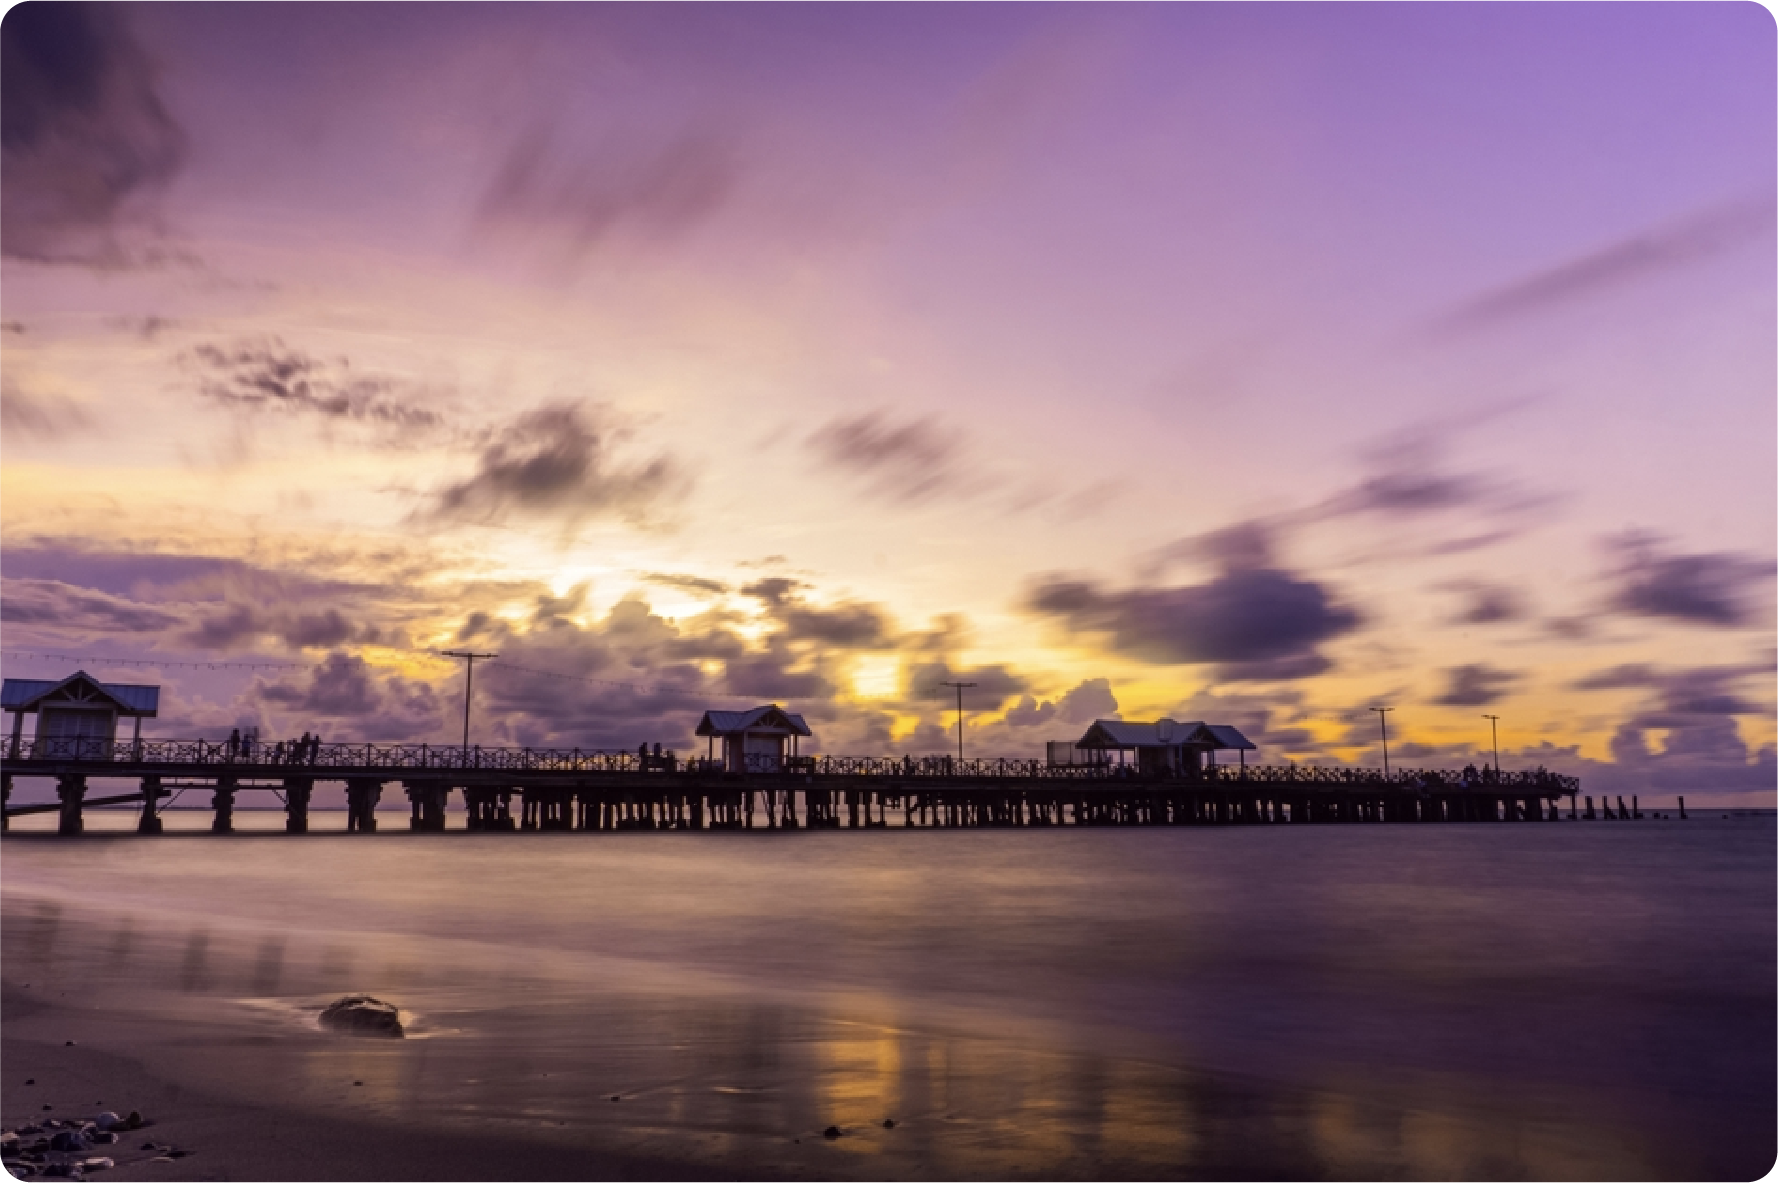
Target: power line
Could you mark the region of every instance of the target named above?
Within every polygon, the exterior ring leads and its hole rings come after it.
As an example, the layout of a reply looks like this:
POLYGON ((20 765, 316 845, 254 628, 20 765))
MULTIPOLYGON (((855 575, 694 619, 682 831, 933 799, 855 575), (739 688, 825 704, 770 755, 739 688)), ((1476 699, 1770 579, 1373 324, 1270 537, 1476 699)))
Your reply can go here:
MULTIPOLYGON (((323 664, 273 661, 183 661, 115 658, 93 655, 43 653, 29 650, 0 649, 0 657, 44 661, 56 661, 78 665, 104 665, 143 668, 174 668, 214 670, 247 669, 317 670, 323 668, 323 664)), ((484 671, 502 671, 623 689, 641 694, 753 701, 755 697, 688 688, 660 686, 588 677, 521 666, 507 662, 489 661, 484 671)), ((429 651, 401 651, 414 656, 441 658, 443 654, 429 651)))

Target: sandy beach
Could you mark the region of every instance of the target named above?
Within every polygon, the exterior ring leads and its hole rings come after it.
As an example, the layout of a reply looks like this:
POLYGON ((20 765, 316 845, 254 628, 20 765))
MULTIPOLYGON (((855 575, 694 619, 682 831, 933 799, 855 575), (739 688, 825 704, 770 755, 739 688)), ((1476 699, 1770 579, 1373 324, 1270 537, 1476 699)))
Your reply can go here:
POLYGON ((340 1080, 335 1106, 304 1110, 276 1104, 276 1090, 255 1097, 202 1088, 159 1067, 160 1038, 146 1039, 127 1023, 76 1008, 40 1001, 32 991, 10 988, 5 992, 4 1077, 0 1092, 7 1128, 46 1117, 89 1117, 103 1110, 141 1111, 148 1125, 87 1153, 113 1158, 116 1167, 90 1176, 120 1180, 407 1180, 460 1179, 537 1180, 718 1178, 722 1173, 692 1161, 638 1157, 601 1144, 583 1129, 530 1129, 520 1132, 462 1129, 420 1112, 403 1121, 354 1119, 351 1080, 340 1080), (147 1143, 184 1150, 188 1156, 169 1162, 157 1162, 147 1143))

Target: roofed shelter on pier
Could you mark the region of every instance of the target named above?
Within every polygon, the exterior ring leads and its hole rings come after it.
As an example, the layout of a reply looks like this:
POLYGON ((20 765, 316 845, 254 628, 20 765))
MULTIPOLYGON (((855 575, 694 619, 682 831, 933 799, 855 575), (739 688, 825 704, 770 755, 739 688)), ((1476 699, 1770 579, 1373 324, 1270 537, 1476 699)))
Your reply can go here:
POLYGON ((714 758, 714 738, 723 738, 723 765, 727 771, 739 773, 783 770, 786 754, 793 758, 798 755, 798 739, 813 736, 803 717, 772 704, 745 711, 706 710, 694 734, 710 739, 710 755, 714 758), (784 751, 788 739, 790 752, 784 751))
POLYGON ((38 715, 34 738, 39 741, 63 741, 70 745, 95 745, 95 753, 110 751, 119 718, 135 719, 133 739, 140 739, 141 719, 157 717, 160 686, 100 682, 81 669, 61 680, 6 679, 0 685, 0 709, 14 712, 9 751, 16 757, 26 713, 38 715))
POLYGON ((1101 754, 1108 762, 1110 751, 1118 751, 1120 764, 1126 752, 1134 752, 1138 772, 1143 775, 1193 775, 1201 771, 1206 759, 1214 765, 1216 751, 1235 749, 1244 768, 1244 752, 1258 748, 1234 727, 1197 721, 1182 722, 1164 718, 1151 723, 1097 719, 1074 747, 1101 754))

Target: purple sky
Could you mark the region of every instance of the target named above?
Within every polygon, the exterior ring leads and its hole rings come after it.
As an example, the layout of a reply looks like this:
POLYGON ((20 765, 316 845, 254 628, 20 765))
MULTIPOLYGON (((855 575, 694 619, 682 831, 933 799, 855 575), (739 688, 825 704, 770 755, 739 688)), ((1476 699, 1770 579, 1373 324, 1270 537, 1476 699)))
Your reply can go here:
POLYGON ((953 6, 150 5, 12 8, 5 18, 0 606, 12 676, 60 676, 74 653, 170 663, 94 672, 169 686, 160 734, 321 731, 332 738, 445 739, 456 732, 461 676, 429 653, 463 643, 503 654, 478 685, 478 734, 489 743, 685 747, 699 708, 776 699, 811 716, 822 751, 925 752, 947 744, 942 679, 973 679, 972 749, 1026 756, 1110 713, 1237 723, 1269 760, 1377 761, 1370 704, 1392 703, 1393 753, 1432 765, 1475 760, 1498 713, 1504 762, 1548 764, 1630 792, 1771 792, 1774 783, 1775 99, 1774 19, 1756 4, 953 6), (282 669, 189 669, 209 661, 292 663, 282 669))

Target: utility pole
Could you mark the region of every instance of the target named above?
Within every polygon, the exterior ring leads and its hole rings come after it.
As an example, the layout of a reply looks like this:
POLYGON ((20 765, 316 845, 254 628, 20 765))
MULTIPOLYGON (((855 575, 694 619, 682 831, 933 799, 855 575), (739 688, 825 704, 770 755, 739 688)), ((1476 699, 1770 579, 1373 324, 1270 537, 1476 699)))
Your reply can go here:
POLYGON ((1500 774, 1498 746, 1497 724, 1499 716, 1492 714, 1484 714, 1483 717, 1490 720, 1493 740, 1494 766, 1497 778, 1500 774))
POLYGON ((956 688, 957 694, 958 734, 958 759, 960 764, 964 757, 963 704, 961 699, 964 688, 974 687, 978 683, 970 682, 944 682, 940 685, 956 688))
POLYGON ((471 698, 474 661, 478 659, 491 659, 497 657, 497 653, 478 653, 466 651, 442 651, 441 656, 466 659, 466 676, 464 710, 464 723, 462 749, 466 760, 469 747, 471 698))
POLYGON ((1389 774, 1389 762, 1387 744, 1386 714, 1396 708, 1390 707, 1370 707, 1369 709, 1378 713, 1382 738, 1382 747, 1386 779, 1389 774))

